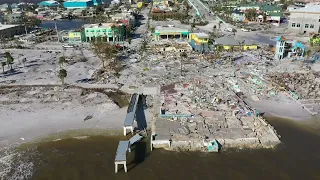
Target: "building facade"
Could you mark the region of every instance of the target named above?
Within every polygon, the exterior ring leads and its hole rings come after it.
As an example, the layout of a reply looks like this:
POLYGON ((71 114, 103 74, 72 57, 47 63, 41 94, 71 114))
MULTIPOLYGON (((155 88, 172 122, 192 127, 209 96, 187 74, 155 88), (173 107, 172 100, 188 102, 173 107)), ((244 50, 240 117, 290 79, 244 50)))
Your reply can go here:
POLYGON ((116 42, 120 41, 124 41, 126 37, 126 29, 124 24, 120 23, 119 24, 113 23, 105 23, 101 24, 92 24, 84 25, 84 30, 85 40, 86 42, 97 41, 116 42))
POLYGON ((94 6, 94 4, 93 0, 67 0, 69 1, 65 1, 63 4, 64 7, 68 9, 74 9, 78 8, 83 9, 94 6))
POLYGON ((240 22, 245 21, 246 17, 245 18, 245 13, 239 10, 234 10, 231 15, 233 21, 238 22, 240 22))
POLYGON ((80 32, 76 31, 70 31, 68 34, 68 42, 72 44, 75 43, 80 43, 84 41, 85 41, 85 36, 84 31, 78 31, 80 32))
POLYGON ((203 52, 201 53, 210 51, 210 49, 208 43, 209 39, 209 35, 208 35, 204 33, 190 33, 189 38, 189 43, 194 51, 203 52))
POLYGON ((288 30, 290 32, 302 34, 316 33, 320 33, 320 5, 312 5, 297 9, 292 10, 289 17, 288 30))
POLYGON ((258 45, 253 42, 249 41, 242 41, 238 40, 228 37, 221 37, 216 39, 215 38, 215 42, 216 46, 220 46, 223 47, 224 50, 254 50, 258 49, 258 45))
POLYGON ((275 54, 275 59, 280 60, 285 58, 288 57, 288 58, 293 57, 298 59, 303 57, 305 55, 306 49, 306 48, 301 42, 289 41, 285 38, 282 36, 280 36, 275 39, 277 40, 275 54))
POLYGON ((155 29, 154 36, 154 40, 159 40, 164 38, 165 39, 170 39, 168 38, 175 39, 182 39, 186 38, 189 39, 189 31, 187 29, 183 29, 172 27, 157 26, 155 29))

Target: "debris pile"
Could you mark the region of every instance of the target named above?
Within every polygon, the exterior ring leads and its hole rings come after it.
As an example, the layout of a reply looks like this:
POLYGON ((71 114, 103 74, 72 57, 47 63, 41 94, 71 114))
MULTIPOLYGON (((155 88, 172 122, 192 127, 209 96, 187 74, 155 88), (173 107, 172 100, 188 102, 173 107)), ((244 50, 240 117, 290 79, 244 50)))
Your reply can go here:
POLYGON ((320 98, 320 92, 319 90, 320 86, 320 82, 319 73, 307 72, 303 72, 305 73, 281 73, 270 75, 270 77, 273 81, 281 86, 286 88, 286 89, 295 93, 299 96, 300 99, 315 99, 320 98))

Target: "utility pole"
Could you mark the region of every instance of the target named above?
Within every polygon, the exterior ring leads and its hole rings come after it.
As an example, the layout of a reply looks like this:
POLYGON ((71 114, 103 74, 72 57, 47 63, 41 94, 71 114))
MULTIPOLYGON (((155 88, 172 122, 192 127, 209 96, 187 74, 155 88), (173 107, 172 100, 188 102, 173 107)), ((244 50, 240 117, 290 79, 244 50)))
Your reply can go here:
POLYGON ((27 31, 26 24, 24 27, 26 35, 28 34, 27 31))
POLYGON ((57 40, 59 43, 59 34, 56 23, 55 24, 55 28, 57 36, 57 40))

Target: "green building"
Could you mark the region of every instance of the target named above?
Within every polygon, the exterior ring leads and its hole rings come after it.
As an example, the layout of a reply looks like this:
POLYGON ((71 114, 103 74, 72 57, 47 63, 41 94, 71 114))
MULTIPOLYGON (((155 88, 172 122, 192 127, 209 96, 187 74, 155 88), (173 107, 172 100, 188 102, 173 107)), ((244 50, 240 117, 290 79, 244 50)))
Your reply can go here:
POLYGON ((84 41, 85 41, 85 36, 84 31, 70 31, 68 34, 68 39, 69 43, 80 43, 84 41))
POLYGON ((115 42, 124 41, 126 37, 126 27, 124 24, 120 23, 119 24, 115 23, 105 23, 101 24, 88 24, 84 25, 84 36, 85 36, 84 40, 85 42, 98 41, 115 42))

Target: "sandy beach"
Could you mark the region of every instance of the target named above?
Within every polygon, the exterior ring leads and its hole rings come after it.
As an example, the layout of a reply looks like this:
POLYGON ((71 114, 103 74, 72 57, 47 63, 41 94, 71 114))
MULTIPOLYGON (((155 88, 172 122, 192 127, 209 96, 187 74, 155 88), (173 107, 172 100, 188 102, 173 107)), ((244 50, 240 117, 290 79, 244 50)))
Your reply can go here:
POLYGON ((52 88, 54 87, 38 87, 36 88, 26 89, 26 88, 15 91, 6 90, 7 94, 1 96, 0 101, 1 106, 0 115, 0 121, 1 125, 0 130, 0 147, 8 145, 12 143, 22 143, 31 141, 51 134, 58 133, 70 130, 97 130, 105 131, 110 130, 120 132, 122 131, 122 126, 126 115, 127 107, 123 107, 121 108, 112 101, 106 94, 98 92, 91 92, 85 93, 82 89, 74 88, 63 89, 58 87, 52 88))
POLYGON ((264 116, 279 117, 296 120, 300 120, 299 121, 311 119, 313 116, 309 114, 306 110, 303 109, 301 105, 291 100, 283 98, 281 101, 277 101, 265 99, 261 99, 257 101, 255 101, 251 98, 245 98, 244 101, 250 106, 257 109, 260 113, 265 113, 264 116))

